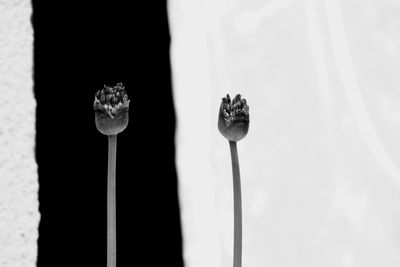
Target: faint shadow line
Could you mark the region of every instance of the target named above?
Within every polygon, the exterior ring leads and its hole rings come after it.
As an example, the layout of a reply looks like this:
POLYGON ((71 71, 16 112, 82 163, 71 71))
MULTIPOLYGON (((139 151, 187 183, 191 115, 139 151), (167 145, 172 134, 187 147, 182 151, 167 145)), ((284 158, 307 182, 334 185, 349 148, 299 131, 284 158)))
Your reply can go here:
POLYGON ((368 113, 356 76, 348 43, 344 28, 340 0, 325 0, 325 10, 334 54, 334 58, 342 81, 347 101, 348 101, 350 110, 360 132, 361 136, 377 161, 381 166, 389 175, 392 181, 400 188, 399 171, 391 157, 387 152, 381 140, 380 139, 368 113))

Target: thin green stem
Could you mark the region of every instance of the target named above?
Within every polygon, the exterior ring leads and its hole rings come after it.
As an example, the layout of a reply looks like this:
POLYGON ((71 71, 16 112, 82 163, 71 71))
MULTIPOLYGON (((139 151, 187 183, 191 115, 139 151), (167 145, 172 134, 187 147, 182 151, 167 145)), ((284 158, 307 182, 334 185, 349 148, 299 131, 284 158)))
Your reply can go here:
POLYGON ((108 135, 108 171, 107 194, 107 267, 116 267, 116 180, 115 176, 116 170, 116 155, 117 139, 117 135, 108 135))
POLYGON ((234 248, 233 263, 233 267, 241 267, 242 263, 242 211, 241 194, 240 171, 239 166, 239 162, 237 148, 237 142, 233 141, 229 141, 231 156, 232 165, 233 183, 234 207, 234 248))

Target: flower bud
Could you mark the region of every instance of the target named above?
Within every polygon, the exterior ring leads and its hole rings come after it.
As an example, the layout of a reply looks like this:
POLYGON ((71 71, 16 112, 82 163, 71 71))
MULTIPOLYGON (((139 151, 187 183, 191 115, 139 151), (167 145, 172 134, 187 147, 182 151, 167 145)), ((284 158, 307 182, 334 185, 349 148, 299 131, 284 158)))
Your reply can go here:
POLYGON ((220 106, 218 122, 218 128, 222 135, 230 141, 238 141, 244 138, 248 132, 249 126, 249 108, 245 99, 241 99, 241 95, 239 93, 232 101, 228 93, 227 96, 223 98, 220 106))
POLYGON ((124 87, 122 83, 118 83, 116 86, 112 87, 104 85, 104 88, 96 93, 94 103, 93 105, 95 113, 95 121, 97 129, 102 133, 106 135, 115 135, 123 131, 127 126, 129 118, 129 104, 130 100, 125 92, 124 87), (117 92, 119 93, 117 96, 117 92))

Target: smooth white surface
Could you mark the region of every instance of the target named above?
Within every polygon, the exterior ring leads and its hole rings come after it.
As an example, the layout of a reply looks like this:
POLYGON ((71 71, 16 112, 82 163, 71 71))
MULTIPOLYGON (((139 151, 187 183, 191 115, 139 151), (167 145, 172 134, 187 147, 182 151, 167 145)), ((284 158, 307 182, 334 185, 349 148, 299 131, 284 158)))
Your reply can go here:
POLYGON ((169 0, 169 13, 172 41, 171 54, 175 105, 178 119, 177 146, 177 163, 184 238, 184 259, 187 267, 232 267, 233 232, 232 181, 228 142, 217 131, 217 115, 221 98, 227 93, 241 93, 250 106, 250 128, 248 136, 238 143, 242 177, 243 215, 243 266, 252 267, 322 267, 355 267, 400 266, 400 12, 400 3, 391 0, 169 0))
POLYGON ((33 53, 33 32, 31 22, 31 2, 27 0, 0 0, 0 267, 31 267, 36 266, 39 214, 38 207, 38 184, 37 167, 34 155, 35 127, 35 110, 36 104, 33 93, 32 69, 33 53))

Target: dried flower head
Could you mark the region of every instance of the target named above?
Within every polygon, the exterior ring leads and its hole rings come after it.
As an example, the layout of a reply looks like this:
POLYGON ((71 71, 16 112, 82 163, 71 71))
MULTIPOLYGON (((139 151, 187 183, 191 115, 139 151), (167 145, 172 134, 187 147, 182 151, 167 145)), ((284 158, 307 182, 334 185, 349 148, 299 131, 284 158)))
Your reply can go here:
POLYGON ((245 99, 242 99, 240 94, 237 94, 232 101, 228 93, 227 96, 223 98, 220 106, 218 122, 218 128, 222 135, 230 141, 238 141, 245 137, 248 131, 249 127, 249 107, 245 99))
POLYGON ((121 132, 127 127, 129 116, 129 100, 124 87, 122 83, 119 83, 113 87, 104 85, 103 89, 96 92, 93 106, 95 113, 95 120, 97 129, 102 133, 106 135, 113 135, 117 134, 121 132))

